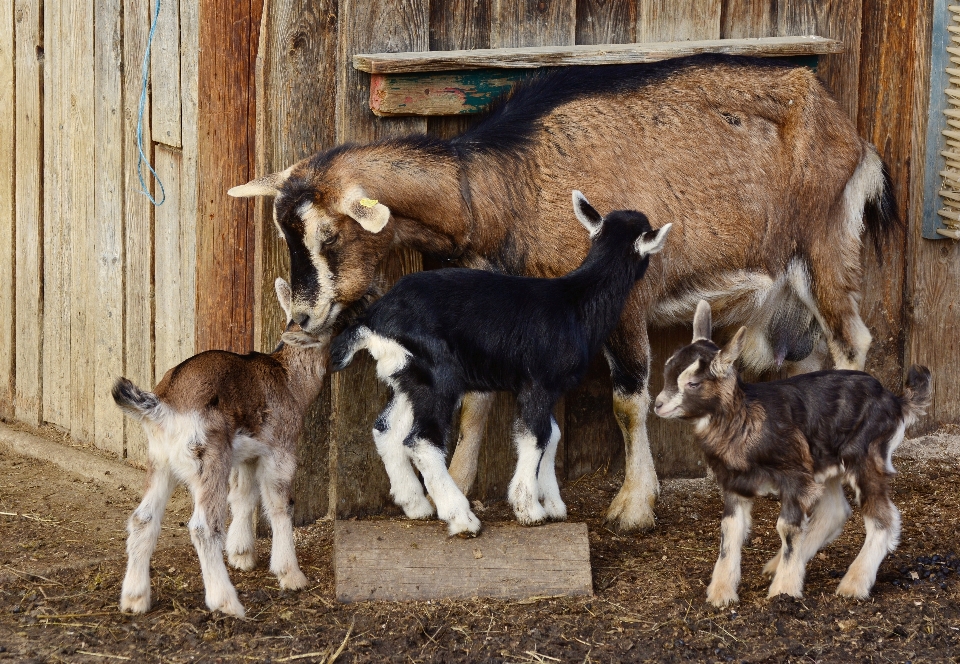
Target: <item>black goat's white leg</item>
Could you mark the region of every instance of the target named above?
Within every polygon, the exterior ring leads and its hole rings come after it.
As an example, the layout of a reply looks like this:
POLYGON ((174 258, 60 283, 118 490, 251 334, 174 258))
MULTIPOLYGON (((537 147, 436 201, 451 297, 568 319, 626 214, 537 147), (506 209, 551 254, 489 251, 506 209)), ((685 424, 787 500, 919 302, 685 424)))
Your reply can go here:
POLYGON ((901 520, 899 511, 889 498, 886 475, 871 468, 862 468, 856 480, 857 486, 862 496, 862 510, 866 535, 862 548, 842 579, 836 591, 838 595, 862 599, 868 597, 876 578, 877 571, 884 558, 898 546, 901 528, 901 520))
POLYGON ((541 503, 541 497, 546 498, 548 488, 552 511, 566 513, 556 483, 554 459, 560 433, 550 413, 557 397, 535 386, 517 393, 517 416, 515 420, 513 433, 517 456, 517 465, 508 489, 508 499, 520 524, 527 525, 536 525, 546 520, 551 515, 541 503))
POLYGON ((229 578, 223 557, 224 532, 228 506, 227 494, 231 469, 230 444, 224 435, 224 440, 200 442, 191 449, 196 458, 197 473, 187 481, 194 498, 194 512, 189 523, 189 532, 199 558, 204 583, 206 604, 211 611, 218 610, 228 615, 240 617, 244 616, 244 609, 229 578))
POLYGON ((558 445, 561 435, 560 429, 555 419, 551 416, 551 433, 541 461, 538 474, 539 496, 548 518, 555 521, 565 520, 567 516, 567 509, 561 497, 556 474, 556 465, 555 461, 558 445))
POLYGON ((256 477, 258 460, 254 459, 237 465, 230 474, 230 491, 228 497, 231 513, 231 520, 226 539, 226 547, 229 563, 235 568, 243 570, 252 570, 256 565, 256 541, 254 529, 254 516, 260 501, 260 493, 256 477))
POLYGON ((150 460, 148 468, 147 487, 142 501, 130 516, 127 526, 128 535, 127 544, 128 561, 122 588, 120 603, 120 610, 136 613, 145 613, 151 607, 150 562, 160 531, 162 518, 167 504, 177 482, 170 468, 166 463, 156 464, 150 460))
POLYGON ((647 419, 650 407, 648 384, 650 347, 643 318, 629 303, 620 324, 614 332, 606 349, 607 360, 611 368, 614 390, 613 396, 614 412, 624 438, 625 450, 625 475, 622 487, 611 503, 605 519, 619 530, 627 531, 652 528, 655 524, 654 506, 660 489, 647 434, 647 419), (628 329, 624 321, 631 315, 637 317, 628 329))
POLYGON ((467 499, 457 486, 447 469, 444 450, 433 442, 424 438, 417 437, 411 443, 410 453, 415 465, 423 477, 428 492, 436 505, 438 517, 448 524, 449 535, 476 536, 480 531, 481 523, 471 510, 467 499))
POLYGON ((544 455, 544 448, 538 445, 537 437, 520 418, 515 421, 513 434, 517 457, 517 464, 514 475, 508 487, 508 499, 513 509, 518 522, 523 525, 537 525, 547 520, 547 513, 540 501, 540 489, 538 474, 544 455))
POLYGON ((433 516, 434 508, 423 492, 423 487, 413 468, 410 450, 404 443, 413 426, 414 414, 409 398, 395 386, 393 399, 378 417, 373 433, 376 448, 384 464, 390 483, 391 496, 395 503, 403 509, 406 516, 411 519, 425 519, 433 516))
POLYGON ((707 590, 707 601, 714 606, 723 606, 739 601, 737 591, 741 577, 741 553, 743 544, 749 534, 751 523, 752 500, 727 492, 724 496, 724 509, 721 524, 721 539, 719 556, 714 568, 710 584, 707 590))
POLYGON ((262 458, 259 466, 258 479, 265 512, 271 524, 272 539, 270 571, 278 577, 280 588, 285 589, 298 590, 308 586, 308 580, 299 567, 296 554, 291 514, 292 506, 290 499, 291 489, 296 463, 292 454, 276 451, 273 455, 262 458))
POLYGON ((469 392, 464 395, 461 407, 459 426, 459 438, 448 470, 463 494, 468 494, 476 478, 477 473, 479 452, 486 426, 486 422, 495 397, 493 392, 469 392))
MULTIPOLYGON (((829 477, 824 483, 824 488, 820 498, 814 507, 809 521, 806 526, 798 553, 805 563, 812 559, 817 552, 838 537, 851 513, 851 509, 844 495, 841 477, 829 477)), ((777 571, 783 552, 782 546, 780 550, 764 567, 763 574, 769 578, 773 577, 777 571)))

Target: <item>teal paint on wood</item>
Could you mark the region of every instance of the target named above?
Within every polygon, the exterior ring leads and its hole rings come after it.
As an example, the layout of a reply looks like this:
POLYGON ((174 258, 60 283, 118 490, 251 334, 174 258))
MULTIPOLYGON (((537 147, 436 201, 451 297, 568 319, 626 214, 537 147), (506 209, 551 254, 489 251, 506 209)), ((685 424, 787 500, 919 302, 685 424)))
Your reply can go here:
MULTIPOLYGON (((556 69, 551 67, 524 70, 492 68, 456 71, 385 74, 371 74, 370 79, 370 107, 374 114, 381 117, 404 116, 444 116, 481 113, 487 110, 490 104, 507 93, 520 81, 556 69)), ((782 59, 817 70, 818 56, 813 55, 786 57, 782 59)))

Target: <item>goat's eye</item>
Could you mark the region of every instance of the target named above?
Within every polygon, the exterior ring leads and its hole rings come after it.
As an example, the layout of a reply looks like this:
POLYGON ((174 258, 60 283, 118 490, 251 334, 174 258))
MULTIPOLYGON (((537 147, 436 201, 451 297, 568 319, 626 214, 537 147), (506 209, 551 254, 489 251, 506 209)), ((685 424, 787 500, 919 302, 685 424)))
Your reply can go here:
POLYGON ((701 386, 701 382, 696 382, 692 381, 687 383, 687 388, 691 390, 696 390, 700 388, 701 386))
POLYGON ((339 234, 334 234, 322 240, 322 246, 327 247, 332 246, 338 242, 339 238, 339 234))

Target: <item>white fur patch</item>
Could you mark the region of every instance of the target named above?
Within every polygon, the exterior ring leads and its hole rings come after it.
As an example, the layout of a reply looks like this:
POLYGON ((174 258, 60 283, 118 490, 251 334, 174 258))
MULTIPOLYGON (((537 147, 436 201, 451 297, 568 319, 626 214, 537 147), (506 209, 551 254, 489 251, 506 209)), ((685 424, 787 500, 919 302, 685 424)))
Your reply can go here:
POLYGON ((894 550, 899 543, 900 525, 900 518, 899 511, 891 505, 893 520, 890 528, 881 528, 876 520, 868 517, 864 518, 866 535, 863 547, 843 578, 837 589, 837 594, 843 596, 862 599, 867 598, 876 578, 877 569, 886 555, 894 550))
POLYGON ((901 422, 897 430, 891 438, 888 444, 887 456, 885 460, 886 462, 886 471, 892 474, 896 472, 892 464, 892 458, 893 454, 902 442, 905 432, 906 426, 906 422, 901 422))
POLYGON ((555 461, 557 449, 561 434, 559 427, 556 421, 551 416, 551 435, 543 455, 538 473, 539 495, 548 518, 555 520, 564 520, 567 515, 566 507, 561 497, 556 475, 555 461))
POLYGON ((336 294, 335 278, 322 251, 322 243, 330 231, 330 222, 312 202, 306 202, 296 211, 304 223, 304 232, 303 239, 317 276, 317 296, 315 302, 309 302, 299 298, 293 299, 292 314, 307 313, 313 322, 307 331, 320 327, 335 319, 343 307, 335 302, 336 294))
POLYGON ((723 606, 738 601, 737 589, 741 578, 741 554, 742 546, 750 530, 752 501, 745 499, 739 499, 734 514, 723 518, 721 522, 721 550, 707 592, 707 601, 715 606, 723 606))
POLYGON ((377 450, 383 462, 390 481, 391 495, 395 503, 403 509, 406 516, 412 519, 421 519, 430 517, 433 513, 433 507, 424 494, 423 488, 412 467, 410 453, 403 443, 413 427, 414 416, 412 407, 406 395, 394 387, 394 397, 388 407, 386 418, 386 430, 381 432, 374 429, 373 436, 377 450))
POLYGON ((377 371, 378 377, 385 380, 392 376, 405 367, 411 355, 408 350, 395 340, 370 332, 361 344, 365 347, 377 363, 377 371))
POLYGON ((525 525, 535 525, 544 521, 548 515, 539 501, 540 489, 538 478, 538 471, 543 453, 538 449, 536 437, 518 420, 514 425, 514 442, 518 457, 516 469, 508 489, 508 499, 520 524, 525 525))
POLYGON ((428 492, 436 504, 438 517, 448 523, 448 531, 450 535, 465 535, 470 536, 479 534, 481 523, 470 509, 468 500, 457 487, 447 470, 444 452, 427 441, 419 439, 414 442, 410 455, 414 463, 423 476, 428 492))

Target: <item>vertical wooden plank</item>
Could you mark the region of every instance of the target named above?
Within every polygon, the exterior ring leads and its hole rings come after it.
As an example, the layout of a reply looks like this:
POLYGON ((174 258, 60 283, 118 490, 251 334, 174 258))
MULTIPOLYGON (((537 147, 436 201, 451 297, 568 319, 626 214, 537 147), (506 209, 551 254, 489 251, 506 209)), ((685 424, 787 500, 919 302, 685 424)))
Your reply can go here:
POLYGON ((639 6, 636 36, 638 42, 675 41, 718 38, 720 33, 721 3, 717 0, 648 0, 639 6))
POLYGON ((71 231, 70 216, 63 213, 62 199, 67 196, 66 163, 63 145, 70 145, 66 138, 69 95, 65 93, 66 79, 67 46, 61 28, 67 9, 59 3, 47 3, 45 7, 45 36, 48 47, 45 51, 44 76, 44 196, 44 266, 43 354, 42 377, 46 388, 43 393, 43 419, 66 430, 70 429, 70 361, 71 231))
POLYGON ((10 119, 0 124, 0 418, 12 418, 14 414, 15 366, 15 315, 16 311, 14 282, 16 257, 15 240, 15 140, 16 136, 14 96, 16 91, 14 74, 15 62, 14 0, 0 0, 0 117, 10 119))
MULTIPOLYGON (((123 0, 123 69, 122 73, 124 194, 123 212, 124 226, 124 351, 125 359, 124 374, 140 386, 154 385, 153 361, 154 353, 153 320, 153 207, 141 190, 137 169, 136 134, 141 87, 142 66, 149 30, 149 0, 123 0)), ((139 424, 124 420, 127 458, 135 464, 143 465, 147 462, 145 437, 139 424)), ((144 149, 147 156, 153 160, 149 89, 144 109, 143 128, 144 149)), ((147 185, 152 192, 154 183, 145 168, 147 185)))
MULTIPOLYGON (((909 292, 906 306, 907 336, 905 366, 917 363, 928 365, 933 374, 933 403, 926 417, 917 428, 927 431, 942 423, 960 421, 960 348, 955 331, 960 327, 960 244, 955 242, 926 240, 921 237, 922 213, 924 206, 923 179, 926 125, 931 119, 926 116, 929 95, 943 92, 929 89, 932 0, 923 0, 917 4, 913 35, 905 35, 900 40, 901 47, 911 49, 914 57, 912 70, 913 88, 912 138, 913 148, 910 166, 911 215, 908 237, 909 292)), ((888 42, 891 49, 894 40, 888 42)))
POLYGON ((94 262, 96 234, 93 199, 94 186, 94 93, 93 0, 70 0, 60 36, 69 46, 65 52, 69 103, 66 134, 70 143, 64 145, 64 153, 69 149, 70 157, 66 165, 68 203, 61 208, 61 214, 71 217, 70 239, 73 249, 71 253, 70 312, 70 432, 73 437, 83 442, 93 442, 94 424, 93 402, 95 357, 94 334, 97 312, 92 290, 95 284, 94 262))
POLYGON ((253 305, 254 229, 250 206, 241 200, 228 197, 226 191, 229 186, 248 181, 253 175, 255 115, 254 60, 263 0, 249 0, 235 3, 201 3, 198 16, 199 36, 198 89, 204 92, 198 97, 197 123, 198 185, 197 250, 196 283, 201 285, 196 296, 196 350, 216 348, 238 351, 249 351, 253 342, 253 305))
POLYGON ((491 29, 491 44, 492 48, 557 45, 570 45, 575 43, 576 27, 576 4, 574 0, 542 0, 535 3, 518 0, 494 0, 493 9, 493 21, 491 29))
POLYGON ((155 273, 154 278, 156 302, 155 344, 155 375, 160 377, 169 369, 192 355, 194 346, 193 330, 188 324, 193 322, 183 313, 192 310, 194 293, 185 289, 183 283, 184 267, 192 263, 192 256, 186 256, 183 250, 183 236, 192 232, 193 225, 187 220, 182 220, 180 204, 181 153, 157 143, 155 150, 155 167, 164 185, 166 193, 166 202, 155 210, 155 273))
MULTIPOLYGON (((181 122, 180 61, 181 57, 180 30, 180 4, 174 0, 153 0, 151 4, 151 17, 156 10, 156 2, 160 1, 160 11, 157 19, 154 39, 151 49, 151 81, 153 110, 152 115, 152 138, 156 142, 175 147, 181 147, 181 122)), ((187 11, 196 11, 196 7, 191 7, 192 3, 185 3, 187 11)))
MULTIPOLYGON (((338 40, 336 142, 367 141, 386 136, 426 130, 426 122, 420 118, 377 119, 368 108, 369 75, 353 69, 349 63, 353 53, 427 50, 429 46, 428 34, 429 4, 426 0, 411 0, 401 3, 384 0, 342 0, 338 17, 338 40)), ((337 515, 380 509, 387 501, 388 483, 382 463, 375 451, 371 435, 373 421, 388 397, 389 389, 381 385, 368 358, 332 377, 330 464, 331 489, 330 500, 331 511, 337 515)), ((380 269, 390 283, 403 274, 421 269, 420 255, 407 249, 390 253, 380 269)))
POLYGON ((17 254, 16 269, 16 390, 14 410, 17 419, 36 426, 40 423, 42 390, 41 373, 42 277, 43 243, 42 208, 42 72, 42 5, 34 0, 17 0, 15 4, 15 99, 16 152, 15 161, 16 184, 15 188, 16 214, 15 226, 17 254))
POLYGON ((199 81, 199 8, 197 3, 181 3, 179 20, 180 38, 180 83, 181 139, 179 192, 180 236, 180 281, 182 290, 181 303, 181 324, 185 338, 182 347, 187 356, 196 353, 197 245, 199 218, 199 168, 198 139, 199 81))
POLYGON ((95 95, 94 124, 97 143, 94 172, 96 176, 94 211, 96 259, 95 274, 96 284, 90 304, 95 307, 95 351, 94 430, 98 447, 113 452, 122 457, 124 453, 123 416, 110 397, 111 384, 123 372, 123 318, 122 229, 123 197, 121 50, 121 0, 95 0, 95 95))
POLYGON ((638 3, 628 0, 579 0, 577 4, 576 33, 576 44, 632 43, 637 41, 636 36, 638 3))
POLYGON ((720 33, 722 38, 750 38, 771 36, 776 35, 778 14, 777 9, 778 0, 723 0, 721 16, 721 28, 720 33))
MULTIPOLYGON (((717 39, 720 35, 721 0, 686 0, 675 7, 662 0, 641 7, 637 30, 637 41, 703 39, 717 39)), ((702 474, 704 470, 701 452, 693 440, 689 425, 673 420, 663 420, 649 412, 647 419, 649 441, 659 476, 693 476, 702 474)), ((654 396, 662 389, 663 369, 666 359, 680 346, 690 342, 690 327, 677 326, 672 328, 650 330, 651 355, 649 393, 654 396)))
MULTIPOLYGON (((571 480, 602 467, 615 468, 622 466, 624 451, 623 439, 613 413, 612 396, 612 384, 609 368, 603 356, 599 354, 592 364, 582 384, 565 397, 565 477, 571 480)), ((581 0, 577 5, 577 44, 628 43, 636 41, 637 4, 624 0, 581 0)))
MULTIPOLYGON (((333 146, 335 141, 338 6, 336 1, 312 2, 301 0, 267 0, 263 10, 257 61, 257 133, 256 174, 278 171, 315 152, 333 146)), ((306 415, 303 434, 298 442, 298 466, 294 481, 294 519, 296 523, 305 523, 327 514, 329 507, 329 452, 331 389, 328 377, 318 398, 306 415)), ((263 351, 273 350, 285 322, 272 285, 277 276, 289 277, 288 252, 273 223, 272 200, 253 201, 256 235, 255 312, 255 347, 263 351)))

